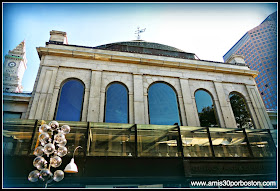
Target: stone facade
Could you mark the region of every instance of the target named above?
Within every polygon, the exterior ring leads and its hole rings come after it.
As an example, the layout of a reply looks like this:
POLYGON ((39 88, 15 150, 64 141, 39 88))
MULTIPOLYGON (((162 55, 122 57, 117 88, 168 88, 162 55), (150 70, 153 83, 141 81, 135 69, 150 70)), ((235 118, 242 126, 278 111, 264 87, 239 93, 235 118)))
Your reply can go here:
POLYGON ((29 102, 31 97, 31 93, 15 93, 3 92, 3 118, 18 118, 25 119, 27 118, 26 114, 29 102))
POLYGON ((264 105, 257 88, 254 78, 258 73, 249 69, 245 64, 239 64, 223 63, 201 60, 177 58, 144 54, 115 51, 72 45, 67 44, 66 34, 62 32, 50 32, 55 35, 56 43, 47 43, 45 47, 38 47, 37 50, 41 60, 31 99, 27 111, 26 119, 38 119, 53 120, 61 86, 64 81, 70 78, 74 78, 78 79, 84 83, 85 88, 82 117, 81 121, 104 122, 105 95, 106 89, 111 82, 121 82, 127 87, 129 96, 129 123, 144 124, 149 124, 148 99, 148 89, 154 82, 164 82, 170 85, 176 92, 182 124, 186 126, 200 126, 194 95, 197 90, 202 89, 208 91, 211 95, 216 108, 219 121, 220 127, 237 128, 229 99, 229 93, 236 92, 242 94, 245 98, 254 123, 256 128, 261 129, 272 129, 272 125, 270 121, 264 105), (65 38, 56 37, 60 35, 65 38))

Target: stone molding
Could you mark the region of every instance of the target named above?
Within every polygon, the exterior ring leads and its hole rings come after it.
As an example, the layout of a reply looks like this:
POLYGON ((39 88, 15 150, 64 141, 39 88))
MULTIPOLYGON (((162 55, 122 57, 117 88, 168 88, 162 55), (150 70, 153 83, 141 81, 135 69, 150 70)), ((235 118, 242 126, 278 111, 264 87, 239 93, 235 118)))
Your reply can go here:
MULTIPOLYGON (((239 69, 241 67, 235 68, 232 64, 231 67, 224 67, 223 64, 216 64, 216 66, 205 65, 203 64, 197 64, 182 62, 172 61, 168 61, 156 59, 152 59, 136 57, 114 55, 102 53, 88 52, 73 50, 60 49, 44 47, 37 47, 37 51, 40 58, 44 55, 48 55, 66 57, 70 57, 86 59, 95 60, 107 61, 127 63, 154 66, 158 66, 183 69, 196 70, 212 72, 243 75, 255 77, 258 75, 258 71, 253 70, 239 69)), ((188 61, 185 59, 181 61, 188 61)), ((196 62, 200 62, 197 59, 196 62)))

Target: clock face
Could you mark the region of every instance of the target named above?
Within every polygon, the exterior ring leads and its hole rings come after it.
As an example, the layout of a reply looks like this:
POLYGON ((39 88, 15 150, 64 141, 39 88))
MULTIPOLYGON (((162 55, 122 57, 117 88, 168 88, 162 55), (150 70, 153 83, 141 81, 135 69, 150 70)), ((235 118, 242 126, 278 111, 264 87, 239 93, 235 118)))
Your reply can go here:
POLYGON ((16 63, 15 62, 12 62, 8 63, 9 68, 10 67, 12 67, 16 66, 16 63))

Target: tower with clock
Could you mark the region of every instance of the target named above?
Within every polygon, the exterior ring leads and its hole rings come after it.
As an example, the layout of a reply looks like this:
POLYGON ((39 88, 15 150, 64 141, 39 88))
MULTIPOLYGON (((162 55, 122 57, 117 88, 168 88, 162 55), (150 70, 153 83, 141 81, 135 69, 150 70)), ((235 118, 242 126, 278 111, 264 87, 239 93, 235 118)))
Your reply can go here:
POLYGON ((15 49, 11 50, 10 49, 8 53, 5 57, 5 60, 3 66, 3 92, 8 92, 21 93, 23 89, 22 85, 21 84, 24 73, 27 67, 27 62, 25 50, 25 41, 22 41, 15 49))

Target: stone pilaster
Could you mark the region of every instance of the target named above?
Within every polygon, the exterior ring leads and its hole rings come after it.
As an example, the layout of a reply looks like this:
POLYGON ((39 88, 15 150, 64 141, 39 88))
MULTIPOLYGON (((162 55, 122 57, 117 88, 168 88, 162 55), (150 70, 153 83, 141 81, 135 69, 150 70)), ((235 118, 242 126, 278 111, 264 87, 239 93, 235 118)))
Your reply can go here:
POLYGON ((53 68, 47 68, 47 67, 42 70, 43 74, 44 72, 44 77, 40 79, 39 84, 36 91, 39 97, 38 100, 37 106, 34 117, 36 119, 40 119, 47 118, 49 107, 50 95, 54 88, 54 82, 51 81, 55 80, 56 74, 56 72, 54 72, 53 68))
POLYGON ((213 101, 213 102, 215 106, 215 111, 216 109, 218 119, 217 119, 219 123, 220 127, 225 128, 225 126, 226 128, 224 119, 223 115, 219 101, 219 100, 214 98, 213 101))
POLYGON ((192 99, 189 83, 188 79, 180 79, 180 83, 182 92, 182 99, 185 109, 184 107, 185 112, 185 116, 182 115, 182 118, 186 117, 186 125, 191 126, 199 126, 199 118, 198 120, 197 112, 195 104, 194 99, 192 99))
POLYGON ((143 79, 143 78, 142 74, 133 74, 134 88, 134 115, 135 123, 138 124, 145 124, 145 113, 144 96, 143 79))
MULTIPOLYGON (((222 115, 225 125, 226 128, 237 128, 237 127, 234 115, 230 104, 227 100, 229 100, 230 99, 226 99, 225 93, 224 91, 222 82, 215 81, 214 84, 215 89, 217 94, 220 106, 222 115)), ((222 120, 221 118, 220 120, 222 120)))
POLYGON ((135 119, 134 118, 134 98, 133 93, 129 92, 128 96, 129 96, 128 100, 129 98, 129 122, 130 124, 134 124, 135 119))
POLYGON ((248 85, 246 85, 246 88, 248 92, 248 94, 251 100, 252 106, 251 106, 250 102, 248 105, 252 115, 253 120, 257 129, 273 129, 273 127, 269 118, 268 114, 267 114, 265 106, 261 97, 256 86, 248 85), (257 116, 259 117, 256 117, 257 116))
POLYGON ((85 88, 84 96, 83 101, 82 114, 81 121, 87 121, 88 116, 88 112, 89 96, 90 90, 87 88, 85 88))
MULTIPOLYGON (((91 81, 89 93, 89 98, 87 118, 88 121, 97 122, 99 121, 100 108, 101 90, 102 75, 102 71, 92 71, 91 74, 91 81)), ((103 118, 102 121, 103 123, 103 118)))
POLYGON ((49 120, 53 120, 55 116, 56 105, 57 105, 59 93, 59 87, 57 84, 54 88, 51 101, 50 106, 49 115, 47 119, 49 120))

